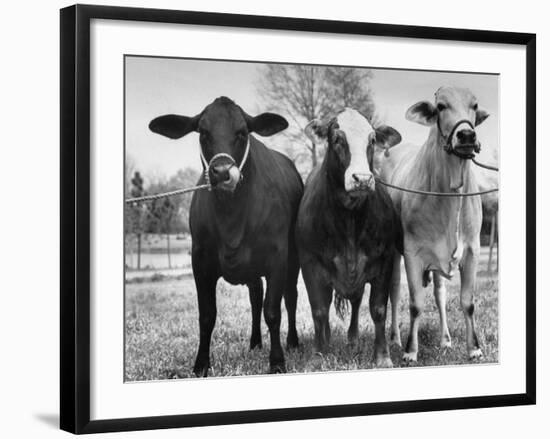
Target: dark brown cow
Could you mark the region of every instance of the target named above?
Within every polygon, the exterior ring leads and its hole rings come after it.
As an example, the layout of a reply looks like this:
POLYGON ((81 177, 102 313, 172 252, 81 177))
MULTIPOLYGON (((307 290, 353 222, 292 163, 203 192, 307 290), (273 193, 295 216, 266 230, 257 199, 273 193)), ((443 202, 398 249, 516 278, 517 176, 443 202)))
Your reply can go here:
POLYGON ((280 339, 281 301, 284 294, 289 324, 287 343, 289 347, 297 347, 298 341, 295 320, 299 266, 294 239, 295 220, 303 189, 302 181, 292 162, 285 156, 268 148, 249 133, 256 133, 262 136, 270 136, 287 128, 288 122, 277 114, 265 113, 252 118, 231 100, 221 96, 204 109, 199 115, 192 117, 168 115, 154 119, 149 125, 152 131, 171 138, 179 138, 193 131, 200 132, 201 158, 207 172, 200 178, 199 185, 211 181, 214 190, 195 192, 190 209, 190 226, 192 238, 192 266, 197 289, 199 310, 200 342, 193 373, 199 376, 207 376, 210 363, 210 343, 216 317, 216 282, 221 277, 232 284, 248 284, 252 310, 252 331, 250 347, 261 346, 261 315, 263 302, 265 320, 269 328, 271 341, 270 368, 271 373, 285 371, 285 361, 280 339), (263 301, 262 277, 266 278, 267 290, 263 301))
POLYGON ((327 347, 330 337, 329 312, 334 290, 337 299, 351 301, 352 313, 348 335, 351 341, 358 337, 358 314, 366 283, 372 284, 369 302, 371 315, 375 323, 375 363, 377 367, 392 367, 385 335, 386 312, 391 280, 394 253, 400 245, 402 235, 399 221, 385 188, 376 184, 371 169, 373 152, 376 144, 385 148, 400 143, 401 135, 391 127, 383 126, 374 130, 365 117, 355 110, 347 108, 327 124, 313 120, 306 129, 306 134, 313 138, 325 139, 328 145, 325 157, 321 165, 313 171, 308 179, 299 211, 296 232, 300 261, 312 311, 315 331, 316 349, 323 352, 327 347))

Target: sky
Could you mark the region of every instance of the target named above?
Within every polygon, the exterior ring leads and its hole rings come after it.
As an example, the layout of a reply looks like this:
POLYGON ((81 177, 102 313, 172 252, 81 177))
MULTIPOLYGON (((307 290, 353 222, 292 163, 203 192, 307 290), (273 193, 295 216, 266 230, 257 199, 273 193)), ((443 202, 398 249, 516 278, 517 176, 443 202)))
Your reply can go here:
MULTIPOLYGON (((224 95, 232 99, 251 115, 256 115, 265 110, 257 94, 257 88, 263 64, 259 63, 144 57, 126 57, 126 81, 125 85, 126 109, 126 155, 131 158, 136 169, 151 178, 164 178, 174 173, 179 169, 190 167, 200 170, 198 134, 192 133, 178 140, 172 140, 151 132, 148 128, 149 121, 158 116, 171 113, 194 116, 217 97, 224 95)), ((433 101, 435 91, 442 85, 451 85, 469 88, 478 98, 479 105, 492 115, 476 130, 482 145, 481 161, 495 164, 494 150, 498 151, 498 138, 499 78, 495 75, 425 71, 393 70, 371 68, 374 74, 371 84, 377 111, 384 122, 400 132, 405 143, 422 144, 428 136, 428 128, 405 120, 405 112, 413 104, 421 100, 433 101)), ((264 142, 269 147, 271 142, 268 137, 264 142)))

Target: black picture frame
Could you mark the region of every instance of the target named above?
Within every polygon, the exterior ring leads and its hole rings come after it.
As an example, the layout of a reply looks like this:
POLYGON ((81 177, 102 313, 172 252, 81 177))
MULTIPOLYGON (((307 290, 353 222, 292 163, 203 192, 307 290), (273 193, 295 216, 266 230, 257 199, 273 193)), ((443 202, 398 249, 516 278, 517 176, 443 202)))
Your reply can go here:
POLYGON ((60 428, 76 434, 151 429, 339 417, 535 404, 536 398, 536 130, 536 34, 472 30, 276 17, 102 6, 75 5, 60 10, 60 75, 61 103, 60 120, 61 210, 60 233, 61 237, 60 346, 60 428), (526 230, 526 358, 525 393, 489 396, 308 407, 216 413, 189 414, 121 419, 90 420, 90 151, 90 23, 91 19, 123 20, 264 29, 445 40, 523 45, 526 49, 526 143, 527 147, 526 230))

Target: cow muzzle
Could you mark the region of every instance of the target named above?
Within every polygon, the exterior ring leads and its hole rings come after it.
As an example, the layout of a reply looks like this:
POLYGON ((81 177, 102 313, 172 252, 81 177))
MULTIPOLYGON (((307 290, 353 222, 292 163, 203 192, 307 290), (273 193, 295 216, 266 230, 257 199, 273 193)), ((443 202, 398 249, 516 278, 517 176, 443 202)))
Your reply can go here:
POLYGON ((250 141, 247 141, 247 145, 242 159, 240 164, 238 165, 232 156, 226 153, 219 153, 215 155, 208 162, 202 151, 202 144, 201 147, 200 155, 204 168, 204 174, 206 182, 212 188, 233 192, 236 188, 238 184, 243 178, 242 170, 248 158, 250 147, 250 141))
POLYGON ((457 121, 446 139, 439 125, 439 118, 438 120, 438 128, 444 140, 443 149, 448 153, 463 159, 471 159, 481 150, 481 146, 476 134, 474 124, 470 121, 466 119, 457 121))
POLYGON ((210 182, 213 188, 222 190, 232 192, 236 189, 237 185, 241 179, 242 175, 235 163, 227 162, 223 162, 225 163, 211 164, 209 171, 210 177, 210 182))
POLYGON ((363 173, 355 172, 351 174, 351 178, 347 178, 345 184, 345 188, 348 193, 352 195, 357 194, 374 191, 375 187, 375 181, 373 173, 363 173))
POLYGON ((467 156, 471 156, 475 153, 479 152, 480 148, 480 144, 477 138, 475 130, 469 128, 465 128, 456 131, 455 138, 453 141, 453 148, 460 154, 467 156))

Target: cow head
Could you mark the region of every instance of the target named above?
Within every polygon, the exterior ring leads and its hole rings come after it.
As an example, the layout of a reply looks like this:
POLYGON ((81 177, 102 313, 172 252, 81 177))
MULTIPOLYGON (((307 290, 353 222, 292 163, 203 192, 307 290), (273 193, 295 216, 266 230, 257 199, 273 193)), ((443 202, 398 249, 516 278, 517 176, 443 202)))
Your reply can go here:
POLYGON ((208 169, 209 179, 213 188, 233 192, 241 179, 242 171, 247 159, 247 152, 249 148, 249 134, 254 132, 262 136, 270 136, 288 128, 288 122, 281 116, 271 113, 264 113, 254 117, 249 115, 230 99, 226 97, 220 97, 207 106, 201 113, 193 117, 171 114, 158 117, 152 120, 149 125, 150 130, 172 139, 178 139, 193 131, 200 133, 200 145, 204 163, 208 169))
POLYGON ((326 162, 330 172, 338 185, 342 187, 350 197, 363 197, 369 192, 375 190, 375 181, 370 164, 375 145, 385 149, 398 144, 401 140, 401 136, 394 128, 383 125, 374 129, 367 119, 358 111, 350 108, 346 108, 330 121, 326 123, 316 119, 310 122, 305 129, 306 134, 314 143, 327 142, 326 162))
POLYGON ((457 152, 459 156, 472 157, 474 153, 479 151, 480 146, 476 134, 475 127, 482 123, 489 115, 486 111, 479 107, 476 97, 468 89, 451 87, 440 87, 435 94, 435 102, 423 101, 416 103, 407 110, 406 116, 408 120, 428 126, 437 126, 443 144, 457 152))

